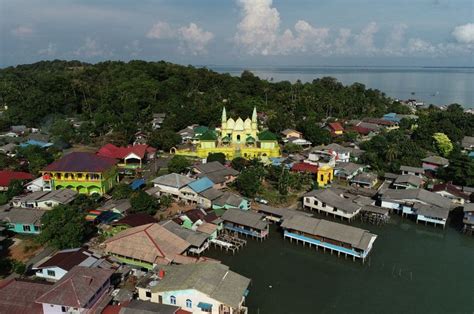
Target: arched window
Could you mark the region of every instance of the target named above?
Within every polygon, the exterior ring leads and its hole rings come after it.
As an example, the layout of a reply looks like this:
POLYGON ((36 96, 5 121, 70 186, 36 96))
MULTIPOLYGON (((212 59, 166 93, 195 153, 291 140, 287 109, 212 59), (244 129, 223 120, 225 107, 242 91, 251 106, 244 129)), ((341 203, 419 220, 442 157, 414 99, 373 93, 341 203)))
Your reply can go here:
POLYGON ((187 299, 186 302, 186 307, 188 308, 192 308, 192 301, 189 299, 187 299))
POLYGON ((170 304, 175 305, 176 305, 176 297, 174 296, 170 296, 170 304))

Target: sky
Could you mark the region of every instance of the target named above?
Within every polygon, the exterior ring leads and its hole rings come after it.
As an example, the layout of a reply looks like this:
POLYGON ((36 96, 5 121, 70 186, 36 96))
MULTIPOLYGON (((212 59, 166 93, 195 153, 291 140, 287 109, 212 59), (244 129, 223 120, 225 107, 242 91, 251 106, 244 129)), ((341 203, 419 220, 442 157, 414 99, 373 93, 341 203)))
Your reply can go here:
POLYGON ((0 0, 0 67, 55 59, 78 60, 94 63, 105 60, 125 60, 140 59, 152 61, 164 60, 182 64, 240 66, 325 66, 474 66, 474 0, 255 0, 26 0, 0 0))

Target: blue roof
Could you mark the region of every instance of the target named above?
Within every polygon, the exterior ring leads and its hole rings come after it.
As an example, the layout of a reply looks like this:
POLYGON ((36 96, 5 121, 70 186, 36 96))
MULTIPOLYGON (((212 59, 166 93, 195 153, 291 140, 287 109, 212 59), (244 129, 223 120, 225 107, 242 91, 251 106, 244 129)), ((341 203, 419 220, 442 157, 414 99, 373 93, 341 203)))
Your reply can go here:
POLYGON ((470 151, 472 152, 469 152, 468 156, 471 158, 474 158, 474 151, 470 151))
POLYGON ((199 193, 213 187, 214 183, 207 177, 203 177, 190 183, 188 185, 191 189, 197 193, 199 193))
POLYGON ((54 143, 50 143, 42 141, 32 140, 28 140, 27 142, 20 144, 20 147, 26 147, 31 145, 38 146, 42 148, 46 148, 52 146, 53 144, 54 143))
POLYGON ((145 185, 145 180, 143 179, 136 179, 130 184, 130 188, 133 190, 136 190, 145 185))

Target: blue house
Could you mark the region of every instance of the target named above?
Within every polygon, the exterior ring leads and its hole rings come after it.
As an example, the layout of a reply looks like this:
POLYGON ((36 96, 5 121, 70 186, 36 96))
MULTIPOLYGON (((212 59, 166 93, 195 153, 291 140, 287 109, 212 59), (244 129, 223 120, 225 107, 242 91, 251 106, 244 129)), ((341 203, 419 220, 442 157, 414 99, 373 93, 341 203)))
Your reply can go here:
POLYGON ((0 213, 0 220, 6 224, 8 230, 12 231, 19 234, 39 234, 41 231, 41 218, 46 211, 37 209, 17 208, 11 208, 11 209, 0 213))
POLYGON ((398 114, 394 113, 388 113, 384 115, 383 115, 382 119, 388 121, 394 122, 395 123, 399 123, 401 120, 401 118, 396 115, 398 114))
POLYGON ((214 185, 214 183, 207 177, 203 177, 201 178, 189 183, 188 186, 190 188, 195 192, 198 193, 200 193, 213 187, 214 185))

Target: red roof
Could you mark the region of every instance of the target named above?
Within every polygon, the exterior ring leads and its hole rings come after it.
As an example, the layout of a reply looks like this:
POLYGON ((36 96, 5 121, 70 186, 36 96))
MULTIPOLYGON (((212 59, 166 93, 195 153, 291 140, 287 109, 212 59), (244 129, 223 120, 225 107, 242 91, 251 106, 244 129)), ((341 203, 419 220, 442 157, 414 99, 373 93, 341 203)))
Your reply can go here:
POLYGON ((109 143, 100 148, 96 155, 100 156, 119 159, 123 159, 132 153, 136 155, 142 159, 144 158, 146 153, 151 153, 156 151, 156 149, 152 147, 145 144, 140 144, 132 146, 122 147, 118 147, 114 145, 109 143))
POLYGON ((106 157, 98 156, 92 153, 82 152, 73 152, 69 154, 64 156, 60 159, 52 163, 45 168, 44 171, 52 171, 75 172, 103 172, 109 169, 117 163, 116 159, 106 157))
POLYGON ((469 195, 456 186, 450 183, 445 183, 441 184, 435 184, 432 189, 433 192, 445 191, 455 196, 462 198, 466 200, 469 200, 469 195))
POLYGON ((353 126, 351 129, 352 131, 357 132, 357 133, 362 135, 366 135, 371 134, 369 133, 373 130, 364 127, 358 126, 353 126))
POLYGON ((376 118, 367 118, 362 121, 366 122, 371 123, 379 125, 390 126, 395 125, 395 122, 390 121, 382 119, 376 118))
POLYGON ((342 125, 338 122, 333 122, 328 124, 330 128, 334 131, 344 131, 344 129, 342 125))
POLYGON ((117 221, 112 223, 112 225, 127 225, 131 227, 134 227, 152 223, 155 223, 156 221, 154 217, 145 213, 134 213, 136 214, 132 214, 128 215, 121 219, 117 221))
POLYGON ((32 174, 25 172, 19 172, 8 170, 4 170, 0 171, 0 186, 2 186, 7 187, 12 180, 31 180, 34 178, 32 174))
POLYGON ((36 299, 47 291, 52 288, 51 284, 46 283, 15 279, 6 280, 0 281, 0 313, 31 314, 38 314, 43 313, 42 305, 35 302, 36 299))
POLYGON ((302 162, 301 162, 293 165, 291 169, 293 171, 302 172, 317 173, 318 171, 318 166, 313 165, 308 163, 302 162))

